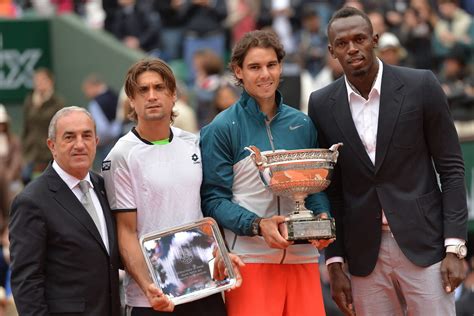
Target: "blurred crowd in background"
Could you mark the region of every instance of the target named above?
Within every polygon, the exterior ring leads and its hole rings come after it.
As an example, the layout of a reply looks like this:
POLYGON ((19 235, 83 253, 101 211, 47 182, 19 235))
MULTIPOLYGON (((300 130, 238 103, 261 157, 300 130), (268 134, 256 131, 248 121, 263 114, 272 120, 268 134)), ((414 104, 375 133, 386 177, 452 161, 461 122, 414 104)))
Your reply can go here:
POLYGON ((74 13, 82 17, 85 23, 92 28, 102 29, 114 36, 127 47, 140 50, 169 62, 182 61, 183 65, 178 76, 182 80, 181 95, 195 113, 197 122, 191 129, 195 131, 209 122, 216 113, 229 104, 235 99, 239 92, 228 78, 226 64, 233 45, 245 33, 255 29, 272 28, 282 40, 287 54, 283 76, 287 83, 282 84, 283 93, 288 104, 306 111, 308 97, 310 92, 325 85, 341 75, 342 71, 337 62, 328 56, 326 26, 333 12, 344 5, 354 6, 367 12, 380 39, 378 48, 380 58, 387 63, 433 70, 442 83, 450 102, 455 120, 460 120, 460 134, 472 132, 472 127, 461 123, 474 119, 472 107, 474 92, 474 25, 473 21, 474 1, 470 0, 287 0, 39 0, 0 0, 0 15, 12 18, 19 18, 30 15, 47 16, 55 14, 74 13), (292 91, 288 96, 286 90, 292 91))
MULTIPOLYGON (((286 103, 306 113, 309 93, 323 87, 342 75, 342 69, 337 61, 328 54, 326 27, 332 13, 344 5, 353 6, 367 12, 379 37, 378 54, 385 63, 432 70, 441 82, 447 96, 460 138, 474 140, 474 0, 468 0, 258 0, 0 0, 0 17, 15 19, 30 16, 47 16, 73 13, 79 15, 89 27, 110 33, 130 49, 142 50, 151 56, 161 58, 173 65, 177 60, 183 65, 178 72, 178 100, 174 108, 179 114, 174 125, 197 134, 217 114, 231 105, 239 98, 240 91, 233 81, 226 66, 233 44, 247 32, 256 29, 270 28, 276 32, 284 44, 286 52, 281 89, 286 103)), ((24 104, 22 134, 17 136, 11 133, 9 116, 4 106, 0 106, 0 222, 4 255, 0 257, 0 284, 4 285, 5 291, 0 291, 0 306, 7 306, 9 294, 8 281, 8 245, 6 226, 9 205, 13 196, 46 167, 51 158, 46 142, 48 124, 53 114, 67 103, 54 91, 54 75, 50 70, 42 68, 35 71, 33 80, 34 90, 26 98, 24 104)), ((84 79, 80 88, 90 103, 84 104, 96 119, 99 142, 95 169, 99 170, 100 163, 119 137, 128 131, 132 123, 127 119, 128 99, 123 91, 114 91, 98 74, 92 73, 84 79)), ((470 273, 465 283, 457 292, 459 316, 472 307, 468 315, 472 315, 474 308, 474 265, 473 258, 466 260, 466 268, 470 273)), ((322 274, 326 292, 328 315, 339 315, 330 299, 324 270, 322 274)))

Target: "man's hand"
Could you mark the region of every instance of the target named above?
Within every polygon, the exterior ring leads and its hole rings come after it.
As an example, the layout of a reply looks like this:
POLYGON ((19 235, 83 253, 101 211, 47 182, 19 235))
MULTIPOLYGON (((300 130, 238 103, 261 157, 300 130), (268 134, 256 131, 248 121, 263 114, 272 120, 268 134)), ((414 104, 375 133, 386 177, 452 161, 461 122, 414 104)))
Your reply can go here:
POLYGON ((352 296, 350 280, 349 279, 342 269, 342 263, 333 263, 328 265, 328 270, 330 282, 331 292, 332 298, 336 303, 341 311, 347 316, 355 315, 355 311, 352 304, 353 303, 352 296))
MULTIPOLYGON (((310 240, 311 244, 317 248, 319 250, 321 250, 325 248, 335 240, 334 238, 330 239, 324 239, 314 240, 310 240)), ((327 219, 329 218, 327 214, 328 213, 322 213, 318 214, 317 217, 319 219, 327 219)))
POLYGON ((453 292, 457 286, 459 286, 466 276, 466 272, 464 266, 463 260, 459 259, 455 254, 451 253, 447 253, 445 258, 441 261, 441 269, 440 267, 442 277, 443 287, 447 293, 453 292))
POLYGON ((285 225, 280 225, 285 222, 285 216, 273 216, 269 218, 263 218, 260 222, 260 232, 268 246, 272 248, 282 249, 286 249, 292 242, 287 241, 285 237, 285 232, 280 232, 280 227, 285 227, 285 225))
MULTIPOLYGON (((216 280, 222 280, 228 277, 228 272, 222 257, 216 248, 214 251, 215 260, 214 263, 213 278, 216 280)), ((240 257, 234 254, 229 254, 230 259, 232 264, 234 274, 236 278, 236 284, 230 289, 234 289, 241 286, 242 282, 242 277, 240 271, 240 267, 245 266, 244 262, 240 259, 240 257)))
POLYGON ((148 287, 145 293, 151 306, 154 310, 168 312, 172 312, 174 309, 174 305, 167 295, 165 295, 156 285, 152 283, 148 287))

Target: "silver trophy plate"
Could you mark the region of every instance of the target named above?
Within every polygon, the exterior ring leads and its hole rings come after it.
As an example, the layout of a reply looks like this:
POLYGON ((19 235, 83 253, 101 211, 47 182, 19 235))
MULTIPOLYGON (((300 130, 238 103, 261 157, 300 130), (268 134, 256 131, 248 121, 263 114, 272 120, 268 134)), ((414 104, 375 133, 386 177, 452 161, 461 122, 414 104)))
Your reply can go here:
POLYGON ((163 231, 146 234, 140 238, 140 245, 151 276, 154 282, 172 301, 176 305, 196 300, 230 288, 235 284, 236 280, 228 253, 216 222, 209 217, 202 220, 163 231), (213 276, 214 262, 218 253, 221 257, 228 272, 228 277, 222 280, 215 280, 213 276))

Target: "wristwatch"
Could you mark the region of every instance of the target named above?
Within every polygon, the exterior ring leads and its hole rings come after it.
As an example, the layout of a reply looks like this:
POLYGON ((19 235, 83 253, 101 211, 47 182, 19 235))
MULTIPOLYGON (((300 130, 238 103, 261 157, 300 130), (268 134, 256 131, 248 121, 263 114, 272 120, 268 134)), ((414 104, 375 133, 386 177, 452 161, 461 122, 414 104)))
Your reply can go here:
POLYGON ((460 244, 456 245, 450 245, 446 247, 446 252, 449 253, 454 253, 459 259, 463 259, 466 257, 467 253, 467 246, 464 244, 460 244))
POLYGON ((252 223, 251 226, 252 231, 252 235, 255 236, 260 235, 260 227, 259 225, 262 219, 261 217, 256 217, 252 223))

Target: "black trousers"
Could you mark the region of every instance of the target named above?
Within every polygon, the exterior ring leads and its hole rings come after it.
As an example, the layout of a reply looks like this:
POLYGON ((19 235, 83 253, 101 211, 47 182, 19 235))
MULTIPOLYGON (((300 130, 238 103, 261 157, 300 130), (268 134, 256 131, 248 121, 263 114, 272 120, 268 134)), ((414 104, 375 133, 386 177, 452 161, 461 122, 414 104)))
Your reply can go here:
POLYGON ((191 302, 175 306, 174 312, 162 312, 156 311, 151 308, 139 307, 134 307, 126 306, 126 316, 179 316, 225 316, 227 315, 224 303, 221 295, 222 294, 218 293, 192 302, 191 302))

